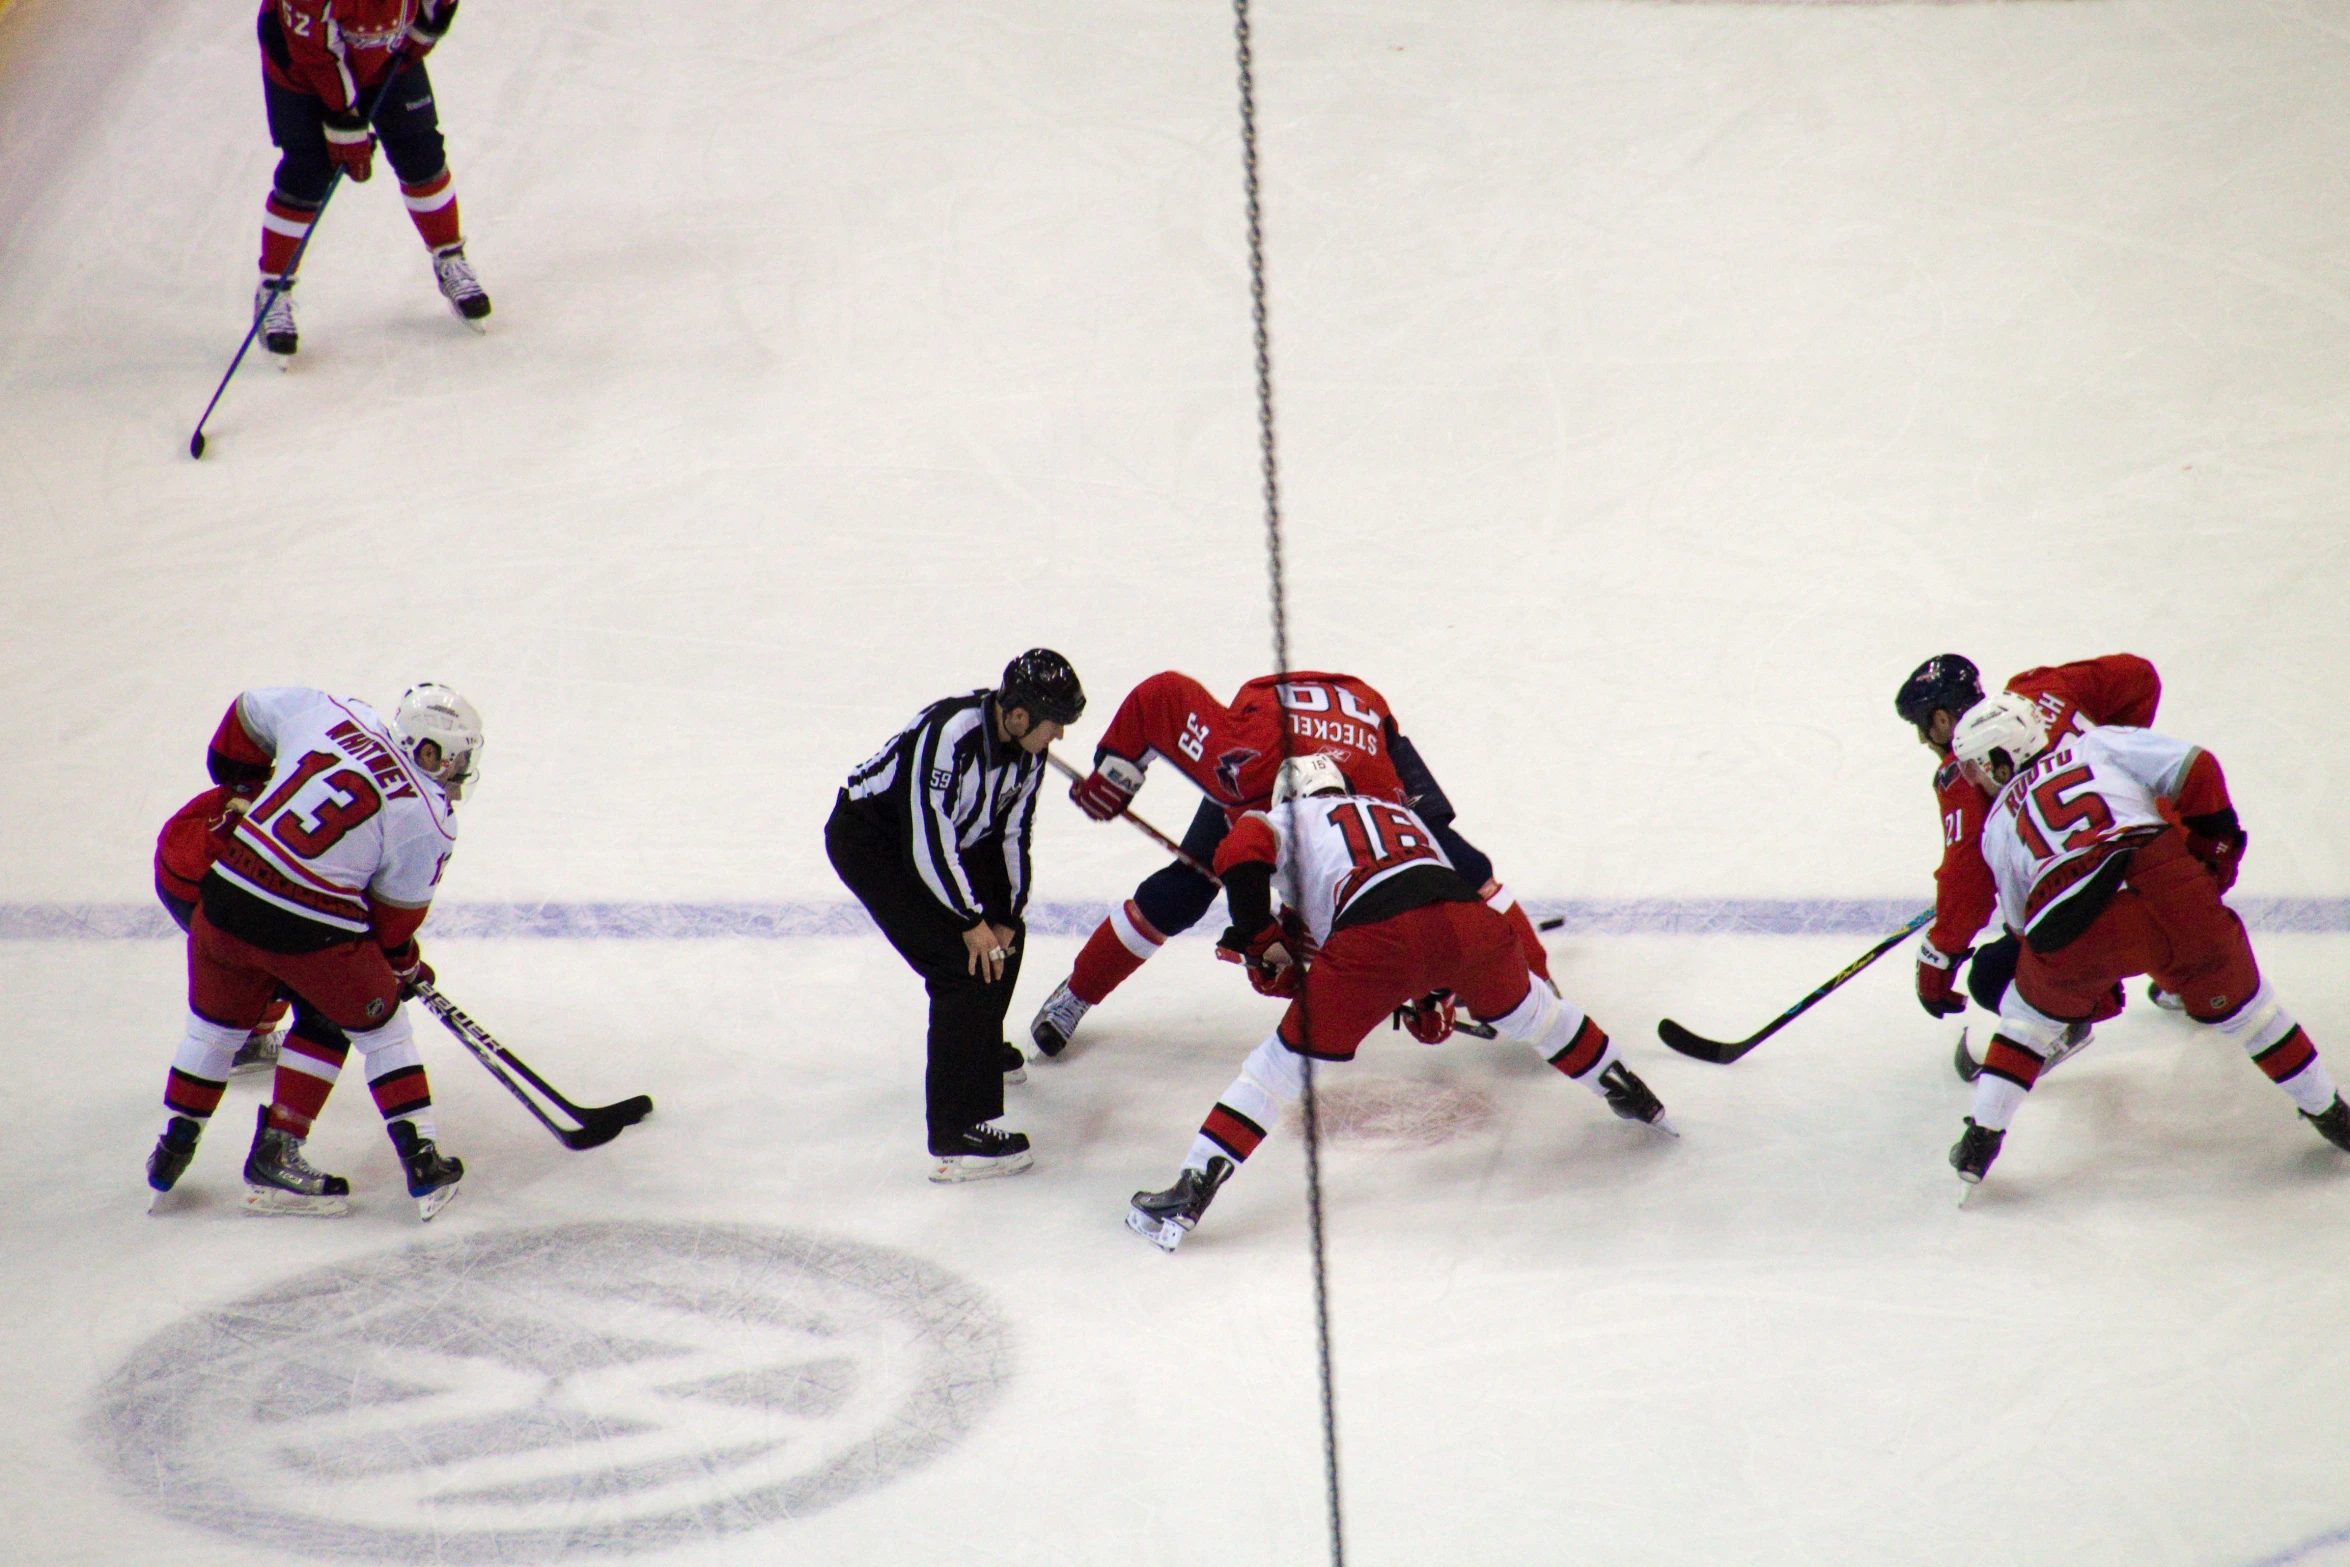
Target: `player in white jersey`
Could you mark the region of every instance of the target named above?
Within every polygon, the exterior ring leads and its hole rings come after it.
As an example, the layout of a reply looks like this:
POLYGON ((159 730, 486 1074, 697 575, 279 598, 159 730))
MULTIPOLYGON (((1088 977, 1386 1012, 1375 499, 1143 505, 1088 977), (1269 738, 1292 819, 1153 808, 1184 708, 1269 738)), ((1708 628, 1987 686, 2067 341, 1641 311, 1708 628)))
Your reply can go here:
POLYGON ((2260 975, 2243 923, 2220 899, 2235 879, 2246 843, 2217 760, 2201 748, 2140 728, 2097 727, 2050 745, 2045 719, 2027 696, 2001 692, 1962 717, 1950 742, 1957 764, 1993 798, 1981 836, 2005 924, 2022 939, 2014 981, 2001 1004, 1999 1025, 1975 1082, 1973 1112, 1949 1157, 1963 1181, 1978 1183, 1998 1154, 2009 1122, 2068 1025, 2088 1017, 2117 980, 2143 973, 2182 998, 2185 1015, 2237 1042, 2329 1142, 2350 1151, 2350 1113, 2312 1043, 2260 975))
POLYGON ((1235 922, 1219 944, 1219 956, 1246 964, 1259 992, 1293 998, 1280 1024, 1255 1050, 1207 1116, 1171 1189, 1133 1195, 1129 1227, 1170 1251, 1196 1223, 1221 1185, 1262 1141, 1279 1114, 1305 1087, 1303 1056, 1326 1062, 1350 1061, 1369 1029, 1403 1009, 1415 1037, 1433 1045, 1451 1033, 1456 1002, 1509 1038, 1526 1042, 1560 1072, 1604 1098, 1616 1115, 1669 1130, 1660 1101, 1623 1061, 1608 1035, 1581 1010, 1531 978, 1516 931, 1452 868, 1430 827, 1410 809, 1380 797, 1353 795, 1337 758, 1312 754, 1283 762, 1268 811, 1247 812, 1220 845, 1214 863, 1235 922), (1274 917, 1270 900, 1277 879, 1292 922, 1274 917))
POLYGON ((335 1215, 347 1210, 348 1181, 308 1166, 301 1147, 352 1046, 358 1048, 409 1188, 426 1220, 454 1194, 463 1164, 438 1154, 428 1079, 401 1001, 415 983, 433 978, 414 938, 457 842, 453 807, 475 775, 482 744, 481 721, 469 702, 444 686, 425 684, 406 692, 389 724, 365 703, 299 687, 245 691, 231 706, 214 735, 207 762, 215 781, 250 795, 250 809, 229 813, 212 837, 218 854, 203 878, 189 929, 189 1015, 164 1096, 171 1116, 148 1162, 149 1185, 160 1195, 184 1173, 225 1085, 229 1059, 281 986, 349 1037, 348 1042, 290 1037, 281 1050, 271 1103, 263 1108, 245 1170, 249 1211, 335 1215))

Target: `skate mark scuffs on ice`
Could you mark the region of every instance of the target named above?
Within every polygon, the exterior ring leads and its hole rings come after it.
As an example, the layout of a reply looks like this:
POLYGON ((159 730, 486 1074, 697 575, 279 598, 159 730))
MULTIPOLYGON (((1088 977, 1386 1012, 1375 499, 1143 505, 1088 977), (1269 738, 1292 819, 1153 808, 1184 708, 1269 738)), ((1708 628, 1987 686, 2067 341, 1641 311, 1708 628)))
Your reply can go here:
POLYGON ((138 1347, 103 1387, 86 1429, 125 1493, 173 1518, 256 1545, 329 1557, 433 1563, 536 1563, 630 1554, 776 1525, 902 1477, 956 1446, 989 1414, 1013 1374, 1009 1328, 987 1297, 938 1265, 890 1248, 760 1226, 604 1222, 497 1231, 413 1246, 308 1272, 181 1321, 138 1347))

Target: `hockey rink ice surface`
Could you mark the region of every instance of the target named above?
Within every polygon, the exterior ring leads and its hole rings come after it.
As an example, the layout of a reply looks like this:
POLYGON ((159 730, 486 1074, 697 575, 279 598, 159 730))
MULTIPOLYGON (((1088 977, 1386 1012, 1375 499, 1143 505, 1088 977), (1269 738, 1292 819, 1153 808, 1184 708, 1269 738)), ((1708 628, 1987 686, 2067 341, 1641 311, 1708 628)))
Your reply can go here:
MULTIPOLYGON (((1172 666, 1224 693, 1270 666, 1230 11, 1169 0, 468 4, 432 66, 490 331, 467 334, 441 304, 388 172, 337 192, 303 270, 298 361, 241 370, 192 463, 187 434, 244 327, 269 168, 248 6, 18 0, 0 21, 0 664, 11 705, 0 836, 0 1558, 12 1563, 1305 1564, 1327 1559, 1300 1134, 1284 1126, 1172 1257, 1122 1227, 1275 1014, 1209 954, 1220 910, 1089 1017, 1071 1053, 1008 1094, 1034 1173, 952 1189, 922 1179, 920 988, 846 900, 819 846, 837 782, 921 706, 1042 643, 1071 656, 1094 704, 1061 750, 1080 762, 1128 686, 1172 666), (182 954, 147 890, 156 827, 203 783, 203 742, 240 687, 303 682, 387 704, 419 678, 453 683, 486 715, 488 760, 425 945, 448 994, 578 1101, 652 1093, 658 1114, 600 1150, 563 1150, 427 1019, 418 1024, 462 1194, 422 1227, 355 1071, 310 1144, 355 1190, 344 1220, 248 1220, 237 1173, 261 1087, 240 1079, 167 1210, 148 1217, 142 1171, 182 1013, 182 954)), ((1967 1207, 1945 1159, 1967 1105, 1945 1025, 1916 1007, 1907 946, 1732 1067, 1672 1056, 1654 1024, 1749 1033, 1926 904, 1938 846, 1929 765, 1889 701, 1919 659, 1956 648, 1989 675, 2125 649, 2162 670, 2161 727, 2221 757, 2252 839, 2237 899, 2281 996, 2350 1079, 2349 617, 2350 3, 2332 0, 2047 0, 1898 4, 1270 0, 1255 23, 1294 660, 1381 687, 1508 883, 1548 914, 1555 970, 1665 1099, 1681 1140, 1626 1125, 1515 1046, 1379 1034, 1324 1082, 1331 1309, 1350 1561, 1407 1564, 2341 1567, 2350 1557, 2350 1169, 2242 1057, 2142 1000, 2040 1086, 1967 1207)), ((1048 782, 1016 1039, 1098 915, 1162 861, 1138 833, 1085 821, 1048 782)), ((1179 831, 1196 797, 1162 769, 1136 810, 1179 831)))

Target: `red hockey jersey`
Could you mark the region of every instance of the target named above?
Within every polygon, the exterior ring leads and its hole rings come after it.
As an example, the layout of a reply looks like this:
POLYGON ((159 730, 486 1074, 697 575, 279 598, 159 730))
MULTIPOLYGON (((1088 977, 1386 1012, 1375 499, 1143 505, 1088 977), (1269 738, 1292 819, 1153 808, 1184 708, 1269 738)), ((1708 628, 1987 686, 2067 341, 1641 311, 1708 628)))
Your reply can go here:
MULTIPOLYGON (((2033 698, 2046 722, 2052 747, 2096 724, 2150 728, 2161 696, 2160 677, 2150 661, 2131 654, 2113 654, 2085 661, 2030 669, 2011 678, 2004 689, 2033 698)), ((1945 848, 1936 876, 1936 918, 1926 937, 1939 952, 1956 953, 1967 947, 1989 919, 1998 900, 1996 884, 1982 850, 1982 833, 1989 801, 1979 788, 1963 778, 1954 762, 1944 762, 1934 779, 1945 848)))
POLYGON ((396 58, 419 11, 419 0, 265 0, 261 10, 265 76, 279 87, 319 97, 330 111, 346 112, 358 106, 364 94, 381 84, 396 58), (281 60, 272 47, 272 21, 287 53, 281 60))
POLYGON ((1378 692, 1354 676, 1317 672, 1261 677, 1244 684, 1229 706, 1217 701, 1197 680, 1172 670, 1145 679, 1126 696, 1096 748, 1095 761, 1113 755, 1143 769, 1155 755, 1164 757, 1231 816, 1266 806, 1283 754, 1282 728, 1286 721, 1292 754, 1332 754, 1345 770, 1353 793, 1401 802, 1407 798, 1388 752, 1389 708, 1378 692))

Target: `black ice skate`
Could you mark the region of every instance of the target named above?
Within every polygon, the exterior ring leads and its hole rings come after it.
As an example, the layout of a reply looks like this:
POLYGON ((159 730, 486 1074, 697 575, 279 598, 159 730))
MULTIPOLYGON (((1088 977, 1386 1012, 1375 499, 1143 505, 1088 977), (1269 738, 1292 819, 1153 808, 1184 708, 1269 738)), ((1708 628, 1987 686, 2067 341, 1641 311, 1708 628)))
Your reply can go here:
POLYGON ((1016 1047, 1006 1041, 1001 1045, 1001 1068, 1005 1085, 1021 1084, 1027 1082, 1027 1075, 1025 1071, 1026 1059, 1016 1047))
POLYGON ((230 1070, 232 1076, 243 1076, 274 1069, 279 1058, 280 1038, 276 1033, 261 1030, 251 1033, 232 1058, 230 1070))
POLYGON ((1953 1062, 1954 1069, 1961 1080, 1967 1083, 1974 1082, 1982 1070, 1981 1064, 1968 1049, 1968 1030, 1964 1028, 1955 1048, 1953 1062))
MULTIPOLYGON (((2084 1021, 2067 1025, 2055 1048, 2042 1064, 2039 1075, 2044 1076, 2063 1062, 2084 1049, 2094 1039, 2093 1026, 2084 1021)), ((1967 1033, 1964 1029, 1954 1055, 1954 1068, 1963 1081, 1971 1083, 1980 1075, 1982 1065, 1967 1048, 1967 1033)))
POLYGON ((2337 1093, 2327 1109, 2314 1115, 2306 1111, 2300 1112, 2329 1143, 2350 1153, 2350 1105, 2337 1093))
POLYGON ((243 1171, 248 1190, 243 1204, 250 1215, 342 1216, 348 1212, 349 1183, 343 1177, 321 1173, 303 1158, 303 1139, 269 1125, 267 1105, 258 1108, 256 1136, 243 1171))
POLYGON ((265 278, 256 290, 254 312, 260 323, 259 331, 266 351, 279 358, 281 370, 298 349, 298 335, 290 298, 296 279, 265 278))
POLYGON ((1165 1251, 1174 1251, 1204 1213, 1222 1185, 1235 1171, 1231 1160, 1213 1156, 1204 1170, 1187 1167, 1181 1170, 1173 1186, 1161 1192, 1137 1192, 1132 1198, 1127 1218, 1128 1227, 1165 1251))
POLYGON ((1075 996, 1066 979, 1051 994, 1036 1015, 1031 1028, 1032 1040, 1047 1059, 1059 1056, 1069 1043, 1081 1019, 1092 1005, 1075 996))
POLYGON ((1664 1105, 1644 1082, 1620 1060, 1610 1064, 1601 1074, 1599 1083, 1604 1099, 1613 1113, 1620 1118, 1649 1125, 1674 1136, 1679 1134, 1666 1118, 1664 1105))
POLYGON ((1971 1186, 1979 1183, 2000 1152, 2004 1132, 1978 1126, 1970 1116, 1964 1119, 1966 1130, 1950 1151, 1949 1160, 1961 1180, 1971 1186))
POLYGON ((2162 1010, 2173 1012, 2184 1012, 2184 1001, 2178 994, 2164 990, 2158 983, 2150 980, 2148 985, 2147 994, 2151 1003, 2162 1010))
POLYGON ((203 1123, 187 1116, 173 1116, 158 1139, 147 1161, 147 1180, 157 1197, 150 1200, 149 1212, 154 1212, 161 1196, 172 1189, 191 1163, 203 1130, 203 1123))
POLYGON ((463 244, 459 243, 433 252, 433 263, 439 288, 457 315, 477 332, 487 330, 480 324, 491 312, 491 302, 464 254, 463 244))
POLYGON ((403 1118, 389 1122, 388 1131, 403 1167, 409 1195, 418 1201, 420 1220, 429 1221, 455 1194, 465 1171, 461 1160, 441 1157, 434 1142, 419 1135, 412 1121, 403 1118))
POLYGON ((1023 1173, 1033 1165, 1029 1141, 1023 1133, 1001 1131, 983 1122, 968 1129, 942 1144, 934 1140, 930 1148, 933 1163, 928 1178, 935 1183, 955 1183, 1023 1173))

